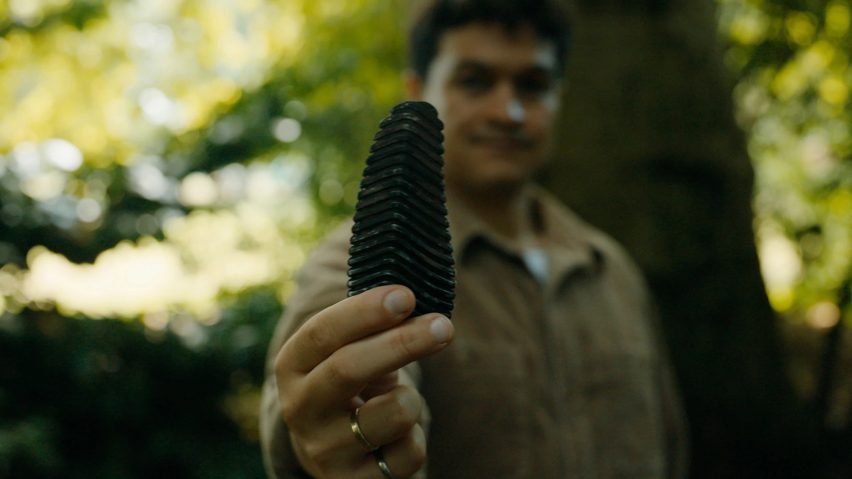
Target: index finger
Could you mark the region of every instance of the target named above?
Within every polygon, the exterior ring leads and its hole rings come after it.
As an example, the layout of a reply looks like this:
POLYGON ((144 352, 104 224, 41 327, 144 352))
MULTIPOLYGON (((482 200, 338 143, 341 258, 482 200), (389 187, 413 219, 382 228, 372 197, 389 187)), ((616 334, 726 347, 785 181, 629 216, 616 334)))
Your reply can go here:
POLYGON ((276 367, 305 374, 310 371, 336 351, 345 345, 394 326, 409 316, 415 305, 414 294, 407 288, 398 284, 378 287, 345 299, 321 311, 305 322, 282 347, 276 360, 276 367))

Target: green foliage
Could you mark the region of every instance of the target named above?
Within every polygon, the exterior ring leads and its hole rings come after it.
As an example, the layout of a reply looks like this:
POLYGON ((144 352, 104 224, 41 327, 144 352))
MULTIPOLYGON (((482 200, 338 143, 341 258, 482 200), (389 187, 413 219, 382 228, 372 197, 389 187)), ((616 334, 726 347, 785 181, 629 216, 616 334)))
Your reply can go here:
MULTIPOLYGON (((377 122, 401 96, 404 0, 175 1, 17 0, 0 5, 0 216, 0 477, 260 477, 255 418, 266 345, 295 271, 314 242, 353 209, 364 158, 377 122)), ((741 123, 750 133, 750 147, 758 175, 757 227, 769 286, 775 307, 819 325, 840 314, 837 304, 852 265, 852 208, 849 2, 722 0, 721 29, 730 41, 727 60, 738 76, 737 98, 741 123)))
POLYGON ((805 319, 818 329, 832 325, 844 314, 837 306, 852 274, 852 146, 852 70, 849 66, 849 53, 852 49, 852 33, 850 29, 850 2, 843 0, 824 2, 789 1, 775 2, 726 0, 721 2, 721 29, 730 41, 726 59, 740 79, 736 91, 740 122, 749 132, 749 149, 757 173, 755 206, 757 231, 770 295, 774 306, 795 320, 805 319))
POLYGON ((402 50, 399 2, 234 2, 184 1, 142 5, 128 2, 16 2, 0 9, 0 101, 7 113, 0 120, 0 365, 0 477, 258 477, 262 475, 257 437, 257 407, 267 344, 296 269, 311 244, 353 208, 359 176, 375 124, 400 97, 402 50))
MULTIPOLYGON (((117 321, 72 320, 47 313, 30 313, 13 322, 14 331, 0 332, 0 383, 4 384, 0 401, 0 477, 109 477, 122 478, 162 476, 171 477, 262 477, 258 447, 241 439, 240 432, 226 410, 226 400, 239 376, 236 372, 248 368, 256 372, 264 348, 261 341, 227 344, 196 350, 188 348, 174 332, 154 335, 140 324, 117 321)), ((253 331, 256 338, 269 331, 253 331)), ((250 383, 257 385, 258 377, 250 377, 250 383)))

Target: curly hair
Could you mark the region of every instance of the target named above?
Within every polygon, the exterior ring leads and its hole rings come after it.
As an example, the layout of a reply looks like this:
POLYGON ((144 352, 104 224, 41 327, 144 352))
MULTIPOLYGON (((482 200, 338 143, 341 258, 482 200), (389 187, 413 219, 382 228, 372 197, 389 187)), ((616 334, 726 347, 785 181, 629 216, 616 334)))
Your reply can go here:
POLYGON ((425 78, 432 61, 436 55, 441 36, 448 30, 476 22, 500 24, 510 31, 523 26, 530 25, 543 40, 553 42, 559 63, 560 71, 564 64, 570 38, 570 25, 565 10, 553 1, 545 0, 431 0, 415 16, 409 32, 409 58, 410 66, 418 76, 425 78))

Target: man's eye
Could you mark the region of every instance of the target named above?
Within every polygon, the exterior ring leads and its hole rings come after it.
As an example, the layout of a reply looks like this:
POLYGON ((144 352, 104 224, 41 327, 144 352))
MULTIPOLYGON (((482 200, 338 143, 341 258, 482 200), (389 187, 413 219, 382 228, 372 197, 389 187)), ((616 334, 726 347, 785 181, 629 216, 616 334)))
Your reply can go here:
POLYGON ((480 92, 485 91, 491 87, 493 82, 488 78, 480 76, 464 76, 458 79, 458 84, 463 88, 469 91, 476 92, 480 92))
POLYGON ((518 92, 521 96, 532 97, 536 97, 548 93, 552 86, 552 82, 548 79, 540 78, 532 78, 530 79, 525 79, 518 82, 516 86, 518 92))

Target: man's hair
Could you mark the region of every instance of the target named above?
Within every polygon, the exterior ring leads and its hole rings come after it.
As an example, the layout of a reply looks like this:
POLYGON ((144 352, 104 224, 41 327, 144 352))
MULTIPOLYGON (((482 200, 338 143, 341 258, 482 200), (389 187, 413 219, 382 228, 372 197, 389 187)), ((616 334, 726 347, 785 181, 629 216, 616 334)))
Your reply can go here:
POLYGON ((409 56, 410 66, 420 78, 425 78, 431 63, 437 54, 440 40, 445 31, 472 23, 496 23, 511 31, 526 25, 531 26, 542 40, 552 42, 555 46, 560 74, 568 47, 570 31, 567 15, 553 0, 430 0, 414 18, 409 34, 409 56))

